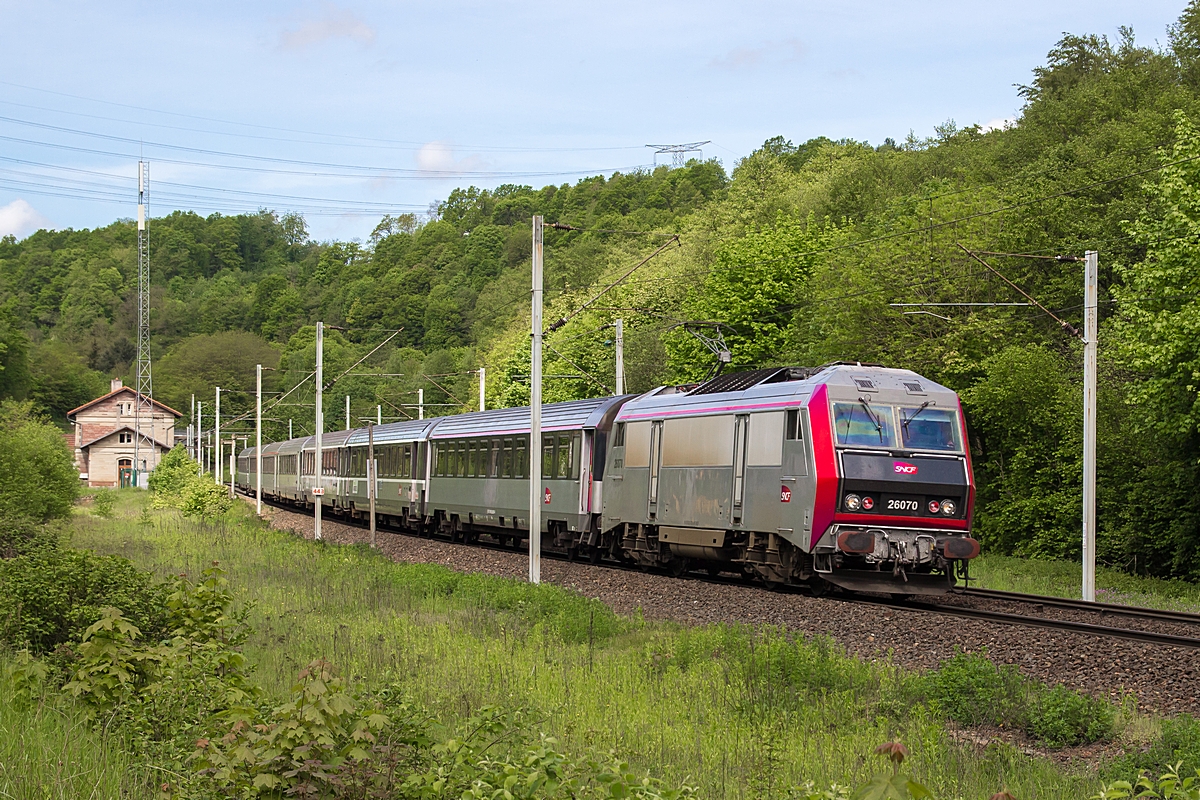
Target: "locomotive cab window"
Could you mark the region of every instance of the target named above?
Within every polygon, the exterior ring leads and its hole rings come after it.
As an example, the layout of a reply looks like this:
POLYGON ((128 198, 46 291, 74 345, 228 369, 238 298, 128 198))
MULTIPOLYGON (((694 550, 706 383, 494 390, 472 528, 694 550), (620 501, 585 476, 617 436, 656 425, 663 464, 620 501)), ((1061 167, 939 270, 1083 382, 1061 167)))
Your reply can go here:
POLYGON ((786 412, 785 429, 785 439, 789 441, 797 440, 802 438, 802 433, 800 429, 800 415, 798 409, 791 409, 786 412))
POLYGON ((896 447, 896 441, 894 428, 892 407, 873 403, 863 399, 858 402, 834 402, 834 424, 837 444, 847 446, 884 447, 896 447))
POLYGON ((917 407, 900 407, 901 433, 903 445, 906 449, 956 452, 960 450, 959 435, 959 427, 957 423, 957 415, 954 411, 924 405, 917 407))
POLYGON ((625 443, 625 422, 620 422, 615 424, 612 441, 612 448, 624 447, 625 443))

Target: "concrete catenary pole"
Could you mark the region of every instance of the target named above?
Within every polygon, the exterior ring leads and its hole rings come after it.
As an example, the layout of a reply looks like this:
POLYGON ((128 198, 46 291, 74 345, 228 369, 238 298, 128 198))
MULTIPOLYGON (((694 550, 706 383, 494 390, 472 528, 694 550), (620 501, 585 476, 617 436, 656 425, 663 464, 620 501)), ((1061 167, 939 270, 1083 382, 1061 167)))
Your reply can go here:
POLYGON ((216 389, 215 422, 214 434, 215 446, 214 478, 216 485, 222 485, 222 465, 221 463, 222 451, 220 436, 220 402, 221 390, 219 386, 216 389))
POLYGON ((479 384, 479 409, 481 412, 486 410, 485 387, 486 389, 486 371, 484 367, 480 367, 478 372, 479 384))
POLYGON ((542 396, 543 231, 543 216, 533 216, 532 247, 531 361, 531 370, 529 466, 529 577, 530 583, 540 583, 542 476, 541 412, 542 396))
POLYGON ((1098 321, 1098 251, 1087 251, 1085 255, 1084 378, 1083 487, 1083 565, 1082 596, 1085 601, 1095 602, 1096 535, 1097 373, 1098 321))
POLYGON ((232 435, 230 440, 229 463, 229 496, 231 500, 235 498, 236 457, 236 440, 232 435))
POLYGON ((262 364, 257 364, 256 369, 256 491, 256 513, 261 515, 262 505, 262 364))
POLYGON ((196 459, 198 463, 198 477, 202 476, 204 472, 202 430, 202 401, 196 405, 196 422, 197 426, 195 450, 196 459))
POLYGON ((381 405, 377 405, 376 425, 382 425, 382 416, 381 405))
POLYGON ((351 404, 351 399, 350 395, 345 395, 345 425, 344 430, 349 430, 351 426, 350 424, 351 404))
MULTIPOLYGON (((323 393, 323 322, 316 322, 315 387, 315 442, 314 465, 314 488, 322 486, 321 477, 322 473, 323 393)), ((314 540, 322 540, 322 496, 314 491, 314 540)))
POLYGON ((288 432, 288 436, 289 440, 294 438, 293 433, 293 419, 289 418, 288 425, 289 423, 288 432))
POLYGON ((615 394, 620 395, 624 394, 624 365, 623 342, 623 319, 617 318, 614 325, 615 329, 615 394))
POLYGON ((423 388, 418 390, 418 419, 423 421, 424 415, 424 392, 423 388))
POLYGON ((367 485, 370 521, 369 527, 370 533, 370 545, 371 549, 376 549, 376 505, 377 483, 377 467, 375 459, 373 426, 368 420, 368 449, 367 472, 367 485))
POLYGON ((196 433, 196 404, 195 395, 191 394, 191 411, 190 420, 187 433, 187 450, 189 457, 195 457, 194 440, 196 433))

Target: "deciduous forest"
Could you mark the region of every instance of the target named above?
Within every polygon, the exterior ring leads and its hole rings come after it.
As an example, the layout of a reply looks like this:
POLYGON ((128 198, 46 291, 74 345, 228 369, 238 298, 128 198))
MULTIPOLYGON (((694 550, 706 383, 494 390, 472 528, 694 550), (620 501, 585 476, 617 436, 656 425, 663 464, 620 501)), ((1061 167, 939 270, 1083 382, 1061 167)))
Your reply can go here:
MULTIPOLYGON (((963 250, 1050 256, 1099 251, 1101 268, 1099 533, 1101 561, 1137 573, 1200 578, 1200 236, 1200 5, 1190 4, 1162 47, 1141 45, 1128 29, 1117 39, 1066 34, 1022 87, 1020 116, 1004 129, 961 128, 948 119, 929 139, 911 132, 878 144, 820 137, 798 144, 778 135, 735 164, 696 160, 681 168, 592 177, 571 185, 455 189, 428 217, 384 217, 366 242, 313 242, 301 216, 267 210, 241 217, 177 212, 151 221, 155 394, 186 413, 191 394, 209 401, 214 384, 230 389, 234 413, 249 409, 255 364, 268 365, 270 391, 288 390, 313 370, 315 320, 339 327, 326 337, 326 375, 341 378, 326 395, 329 425, 340 428, 343 395, 351 395, 355 416, 410 414, 419 387, 432 414, 475 408, 475 369, 487 367, 489 405, 518 405, 528 398, 530 216, 571 227, 546 229, 546 320, 571 319, 546 339, 547 402, 613 392, 612 320, 624 319, 628 391, 700 380, 715 360, 679 323, 720 322, 736 369, 855 360, 911 368, 962 393, 973 435, 971 447, 978 482, 977 531, 989 552, 1053 558, 1077 556, 1080 545, 1082 346, 1077 337, 1033 306, 902 307, 896 303, 1012 303, 1025 299, 963 250), (667 248, 581 314, 571 312, 666 242, 667 248), (360 365, 354 364, 398 329, 399 333, 360 365)), ((135 226, 127 218, 100 229, 48 231, 0 244, 0 396, 25 399, 63 424, 66 410, 106 391, 108 377, 130 377, 134 331, 135 226)), ((987 262, 1065 321, 1081 327, 1083 274, 1078 262, 988 255, 987 262)), ((270 436, 311 428, 311 388, 273 410, 270 436)))

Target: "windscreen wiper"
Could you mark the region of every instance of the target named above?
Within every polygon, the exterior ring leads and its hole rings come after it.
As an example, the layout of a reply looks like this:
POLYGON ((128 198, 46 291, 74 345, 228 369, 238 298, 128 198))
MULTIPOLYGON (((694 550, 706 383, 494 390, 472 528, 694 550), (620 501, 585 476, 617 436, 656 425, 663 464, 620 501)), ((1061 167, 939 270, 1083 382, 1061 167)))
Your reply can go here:
POLYGON ((874 412, 869 403, 864 397, 859 397, 858 400, 866 412, 870 421, 875 425, 881 444, 884 442, 883 432, 883 427, 882 422, 876 413, 874 412))
POLYGON ((923 412, 926 408, 932 404, 932 401, 924 401, 921 405, 910 417, 906 418, 901 414, 902 425, 907 433, 909 423, 916 419, 919 414, 923 412))

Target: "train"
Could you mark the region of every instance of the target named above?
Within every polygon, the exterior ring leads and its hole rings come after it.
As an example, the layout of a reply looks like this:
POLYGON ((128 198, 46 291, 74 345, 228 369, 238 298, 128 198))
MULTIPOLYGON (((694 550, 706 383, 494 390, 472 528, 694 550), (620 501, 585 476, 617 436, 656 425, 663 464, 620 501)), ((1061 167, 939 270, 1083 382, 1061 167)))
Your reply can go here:
MULTIPOLYGON (((839 362, 815 368, 780 367, 722 374, 698 385, 659 387, 645 393, 544 404, 540 456, 530 449, 530 408, 504 408, 325 433, 319 456, 312 435, 262 446, 262 494, 266 500, 310 510, 319 502, 325 515, 363 522, 369 518, 368 444, 375 450, 376 520, 381 528, 458 541, 487 541, 516 549, 529 545, 529 471, 540 463, 542 482, 541 546, 543 550, 594 562, 613 561, 682 576, 693 571, 739 575, 771 587, 804 586, 817 595, 832 589, 901 595, 946 593, 964 579, 981 546, 970 534, 975 492, 964 414, 957 393, 911 371, 854 362, 839 362)), ((253 447, 238 452, 235 481, 245 494, 257 490, 257 451, 253 447)))

